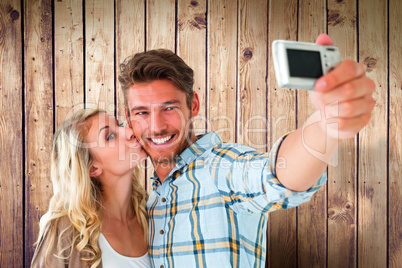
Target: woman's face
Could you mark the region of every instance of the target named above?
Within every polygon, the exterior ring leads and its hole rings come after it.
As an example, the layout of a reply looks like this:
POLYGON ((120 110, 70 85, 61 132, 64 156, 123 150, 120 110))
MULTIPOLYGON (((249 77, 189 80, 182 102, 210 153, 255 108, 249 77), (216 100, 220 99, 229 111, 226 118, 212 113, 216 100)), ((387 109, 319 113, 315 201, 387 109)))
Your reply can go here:
POLYGON ((90 127, 86 139, 89 145, 89 150, 94 159, 94 162, 90 172, 91 176, 99 177, 102 173, 105 176, 123 176, 126 174, 132 174, 134 168, 146 158, 147 156, 137 140, 133 135, 133 131, 129 128, 120 127, 118 122, 115 118, 104 113, 100 113, 90 119, 90 127))

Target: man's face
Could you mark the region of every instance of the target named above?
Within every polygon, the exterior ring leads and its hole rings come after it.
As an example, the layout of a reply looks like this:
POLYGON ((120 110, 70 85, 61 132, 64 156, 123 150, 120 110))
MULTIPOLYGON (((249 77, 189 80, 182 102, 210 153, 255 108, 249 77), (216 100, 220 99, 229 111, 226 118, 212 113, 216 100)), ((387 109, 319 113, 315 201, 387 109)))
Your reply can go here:
POLYGON ((188 147, 194 137, 191 128, 191 118, 197 115, 199 110, 199 102, 198 97, 195 93, 192 103, 192 109, 190 110, 186 103, 186 95, 171 82, 167 80, 156 80, 151 82, 132 85, 128 90, 127 94, 128 100, 128 108, 130 111, 130 119, 135 135, 144 149, 155 163, 168 163, 174 161, 175 157, 188 147))

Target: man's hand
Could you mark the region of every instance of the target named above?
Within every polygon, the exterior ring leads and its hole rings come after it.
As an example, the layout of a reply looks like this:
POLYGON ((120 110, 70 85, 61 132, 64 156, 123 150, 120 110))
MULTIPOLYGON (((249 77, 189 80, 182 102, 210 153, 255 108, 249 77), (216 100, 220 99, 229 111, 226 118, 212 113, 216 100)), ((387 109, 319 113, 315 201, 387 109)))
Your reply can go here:
MULTIPOLYGON (((375 83, 366 76, 364 68, 362 64, 349 60, 345 60, 328 73, 317 80, 315 84, 315 91, 309 91, 311 100, 316 108, 321 111, 321 129, 330 137, 334 139, 345 139, 353 137, 368 123, 371 117, 371 113, 375 105, 372 95, 375 89, 375 83)), ((317 38, 316 44, 323 45, 333 45, 332 41, 328 35, 322 34, 317 38)))

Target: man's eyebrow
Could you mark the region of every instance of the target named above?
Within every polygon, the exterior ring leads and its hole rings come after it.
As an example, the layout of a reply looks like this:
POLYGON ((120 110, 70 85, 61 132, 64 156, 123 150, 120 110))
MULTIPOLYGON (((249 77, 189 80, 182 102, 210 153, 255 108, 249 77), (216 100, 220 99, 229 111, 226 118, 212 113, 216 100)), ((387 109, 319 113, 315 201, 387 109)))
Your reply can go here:
MULTIPOLYGON (((161 102, 160 107, 164 107, 174 104, 180 104, 182 103, 178 100, 174 99, 175 100, 170 100, 162 103, 161 102)), ((147 110, 150 108, 147 106, 134 106, 130 111, 130 112, 134 112, 140 110, 147 110)))
POLYGON ((162 106, 163 107, 168 106, 174 104, 180 104, 182 103, 178 100, 172 100, 162 103, 161 107, 162 106))
POLYGON ((136 106, 134 107, 129 111, 132 112, 140 110, 146 110, 149 108, 146 106, 136 106))

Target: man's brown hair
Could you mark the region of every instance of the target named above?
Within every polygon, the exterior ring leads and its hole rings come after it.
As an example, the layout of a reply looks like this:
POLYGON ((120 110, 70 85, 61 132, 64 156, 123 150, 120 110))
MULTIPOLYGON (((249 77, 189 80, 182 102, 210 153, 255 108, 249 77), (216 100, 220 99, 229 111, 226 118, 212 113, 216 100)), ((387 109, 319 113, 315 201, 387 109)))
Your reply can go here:
POLYGON ((121 85, 124 97, 124 103, 128 109, 128 98, 127 96, 128 88, 134 84, 151 82, 155 80, 162 80, 166 79, 173 83, 175 86, 186 94, 186 101, 187 105, 191 110, 191 104, 194 96, 193 85, 194 84, 193 71, 181 58, 171 51, 166 49, 159 49, 155 50, 151 50, 139 53, 125 59, 123 63, 120 66, 120 74, 118 78, 121 85))

